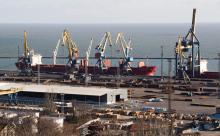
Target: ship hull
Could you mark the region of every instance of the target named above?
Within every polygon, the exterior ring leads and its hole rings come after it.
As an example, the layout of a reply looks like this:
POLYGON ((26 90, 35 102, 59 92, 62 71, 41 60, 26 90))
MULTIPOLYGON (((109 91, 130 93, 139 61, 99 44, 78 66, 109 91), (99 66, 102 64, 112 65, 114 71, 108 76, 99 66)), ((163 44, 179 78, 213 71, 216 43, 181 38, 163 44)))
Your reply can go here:
MULTIPOLYGON (((67 65, 63 65, 55 64, 56 65, 50 64, 41 64, 37 65, 31 66, 31 70, 34 72, 37 72, 38 70, 42 73, 58 73, 63 74, 71 70, 71 67, 67 65)), ((154 76, 156 72, 156 66, 143 66, 141 67, 131 67, 131 71, 129 71, 129 75, 152 76, 154 76)), ((118 67, 109 67, 108 69, 104 69, 100 74, 100 70, 98 67, 94 66, 88 66, 88 74, 96 75, 98 74, 113 75, 117 75, 120 71, 120 75, 124 73, 123 72, 122 70, 118 70, 118 67)), ((206 79, 216 79, 220 78, 219 73, 220 72, 203 72, 200 76, 201 78, 206 79)), ((17 68, 20 70, 24 69, 26 67, 24 63, 21 61, 16 63, 15 63, 17 68)), ((85 73, 85 67, 81 66, 80 65, 79 72, 81 73, 85 73)))
POLYGON ((201 74, 201 78, 212 79, 219 79, 220 77, 220 72, 204 72, 201 74))
MULTIPOLYGON (((131 70, 127 72, 127 74, 131 75, 135 75, 139 76, 137 75, 146 76, 151 76, 155 75, 156 71, 156 66, 144 66, 140 67, 131 67, 131 70)), ((121 74, 125 74, 125 72, 117 67, 110 67, 106 69, 102 70, 101 74, 100 71, 101 70, 97 67, 93 66, 88 66, 88 73, 91 74, 95 75, 98 74, 113 75, 121 74)), ((81 73, 85 73, 85 68, 83 67, 81 67, 80 70, 81 73)))
MULTIPOLYGON (((31 66, 31 68, 33 72, 37 72, 40 71, 42 73, 61 73, 59 74, 65 73, 71 70, 71 67, 67 65, 62 65, 54 64, 56 65, 50 64, 41 64, 37 65, 31 66)), ((144 66, 140 67, 131 67, 131 71, 129 71, 128 75, 134 75, 149 76, 153 76, 156 72, 156 66, 144 66)), ((97 74, 112 75, 116 75, 120 73, 121 74, 125 73, 121 70, 117 70, 120 68, 116 67, 109 67, 108 69, 104 69, 101 73, 99 68, 95 66, 88 66, 88 74, 97 75, 97 74)), ((79 73, 85 73, 85 68, 84 66, 80 66, 79 69, 79 73)), ((20 70, 23 68, 22 64, 20 63, 21 64, 16 63, 17 68, 20 70)))
POLYGON ((61 65, 55 64, 57 65, 49 64, 41 64, 37 65, 31 66, 32 71, 35 72, 40 71, 42 73, 65 73, 65 72, 70 70, 70 66, 66 65, 61 65))

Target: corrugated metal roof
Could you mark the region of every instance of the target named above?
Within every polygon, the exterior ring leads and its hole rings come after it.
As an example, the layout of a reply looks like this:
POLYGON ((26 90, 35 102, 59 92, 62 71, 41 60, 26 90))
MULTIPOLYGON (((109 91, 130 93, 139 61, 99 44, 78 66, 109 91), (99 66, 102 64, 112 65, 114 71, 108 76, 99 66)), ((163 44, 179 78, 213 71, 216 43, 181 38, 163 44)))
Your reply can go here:
POLYGON ((117 91, 117 92, 121 90, 126 90, 124 89, 115 89, 100 87, 81 87, 66 85, 39 85, 31 83, 13 83, 7 82, 9 83, 0 83, 0 89, 8 89, 12 87, 21 88, 23 89, 20 91, 27 92, 44 92, 53 93, 57 93, 62 94, 60 93, 66 94, 83 95, 96 96, 100 96, 104 95, 113 91, 117 91))

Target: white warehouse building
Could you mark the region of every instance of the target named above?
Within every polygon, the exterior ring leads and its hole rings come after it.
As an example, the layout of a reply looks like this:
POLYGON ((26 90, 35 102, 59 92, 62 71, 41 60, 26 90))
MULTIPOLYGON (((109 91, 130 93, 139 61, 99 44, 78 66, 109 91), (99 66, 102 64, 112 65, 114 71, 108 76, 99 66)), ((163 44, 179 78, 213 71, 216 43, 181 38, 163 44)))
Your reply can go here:
POLYGON ((89 87, 78 86, 64 85, 57 85, 52 84, 48 85, 39 84, 41 85, 30 83, 23 83, 5 82, 1 82, 0 85, 0 90, 6 90, 12 88, 21 88, 21 91, 18 93, 19 95, 35 97, 43 97, 46 93, 53 94, 64 95, 64 99, 67 100, 75 100, 88 102, 92 102, 106 104, 112 104, 116 102, 121 100, 125 101, 128 99, 127 95, 128 97, 127 89, 123 88, 116 88, 96 87, 93 86, 89 87))

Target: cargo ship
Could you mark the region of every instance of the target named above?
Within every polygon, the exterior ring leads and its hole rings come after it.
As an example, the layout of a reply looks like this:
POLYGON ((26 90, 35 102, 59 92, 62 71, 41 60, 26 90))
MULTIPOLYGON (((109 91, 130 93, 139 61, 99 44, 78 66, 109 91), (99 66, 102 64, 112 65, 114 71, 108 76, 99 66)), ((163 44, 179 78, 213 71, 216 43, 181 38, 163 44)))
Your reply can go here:
MULTIPOLYGON (((38 72, 38 70, 42 73, 51 73, 64 74, 71 70, 71 66, 70 65, 60 64, 42 64, 41 61, 41 55, 39 54, 31 54, 30 57, 30 66, 29 66, 33 73, 34 72, 38 72)), ((137 67, 131 67, 131 71, 128 75, 151 76, 155 75, 157 69, 156 66, 145 66, 144 67, 143 62, 142 62, 138 64, 142 64, 137 67)), ((122 69, 121 69, 118 67, 113 67, 111 66, 105 69, 100 73, 100 70, 98 66, 90 66, 92 65, 88 66, 88 74, 96 75, 100 74, 109 75, 117 75, 119 70, 117 69, 120 69, 120 74, 122 74, 122 69)), ((26 67, 24 62, 24 58, 22 57, 21 56, 15 64, 18 70, 22 71, 26 67)), ((86 68, 82 60, 81 63, 79 67, 79 73, 83 74, 84 73, 86 68)))

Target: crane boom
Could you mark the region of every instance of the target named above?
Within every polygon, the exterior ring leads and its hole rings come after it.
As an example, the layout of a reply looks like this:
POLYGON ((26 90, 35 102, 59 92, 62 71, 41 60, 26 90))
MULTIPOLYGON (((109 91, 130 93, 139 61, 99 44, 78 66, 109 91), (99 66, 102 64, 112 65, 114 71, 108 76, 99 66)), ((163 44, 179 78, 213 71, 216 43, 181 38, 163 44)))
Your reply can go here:
POLYGON ((118 33, 118 35, 116 39, 116 46, 117 44, 119 48, 121 48, 123 55, 123 59, 121 64, 120 65, 125 72, 131 71, 130 61, 131 63, 133 60, 133 58, 129 56, 130 50, 132 50, 131 46, 131 42, 130 38, 128 43, 127 43, 124 37, 124 34, 122 33, 118 33))
POLYGON ((55 50, 53 52, 53 64, 56 64, 56 59, 59 48, 60 44, 60 39, 59 39, 56 46, 55 50))
POLYGON ((105 61, 105 53, 106 47, 108 44, 111 48, 113 44, 112 43, 111 36, 110 32, 105 32, 105 33, 102 39, 98 45, 96 46, 96 50, 98 51, 95 56, 95 58, 96 58, 98 59, 96 64, 98 64, 100 70, 106 69, 106 65, 104 61, 105 61))
MULTIPOLYGON (((192 32, 193 33, 195 34, 195 30, 196 18, 196 9, 193 9, 192 22, 191 26, 192 32)), ((194 38, 193 37, 193 35, 191 35, 191 38, 194 38)), ((190 39, 192 40, 194 39, 192 39, 190 39)))
POLYGON ((67 47, 69 55, 68 53, 68 57, 69 59, 68 63, 73 64, 75 63, 72 61, 76 61, 78 59, 79 51, 77 46, 73 40, 72 40, 70 35, 68 31, 66 30, 65 29, 62 36, 63 44, 63 45, 67 47))
POLYGON ((105 33, 101 41, 97 46, 96 48, 100 53, 104 53, 107 45, 108 42, 110 47, 111 46, 114 45, 112 43, 111 36, 110 32, 105 32, 105 33))
POLYGON ((91 38, 90 44, 87 51, 86 52, 85 65, 85 84, 87 87, 88 83, 88 70, 89 58, 91 50, 93 43, 93 38, 91 38))
POLYGON ((27 32, 25 30, 24 33, 24 57, 27 58, 28 58, 29 49, 28 46, 27 36, 27 32))
POLYGON ((131 46, 130 48, 131 44, 131 42, 130 38, 128 44, 125 40, 124 35, 123 33, 118 33, 117 40, 116 38, 116 43, 120 48, 121 46, 121 48, 123 52, 123 54, 125 58, 129 57, 129 53, 131 49, 132 50, 131 46))
POLYGON ((89 61, 89 57, 90 55, 93 42, 93 38, 91 38, 90 44, 86 53, 86 57, 87 61, 89 61))

